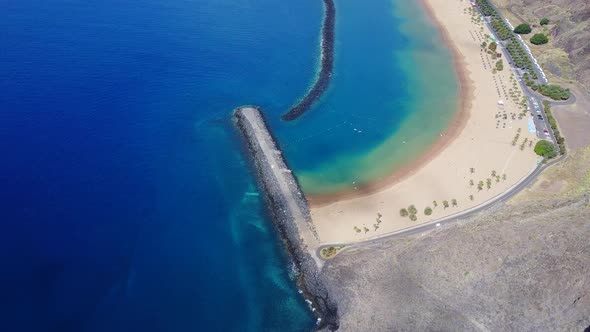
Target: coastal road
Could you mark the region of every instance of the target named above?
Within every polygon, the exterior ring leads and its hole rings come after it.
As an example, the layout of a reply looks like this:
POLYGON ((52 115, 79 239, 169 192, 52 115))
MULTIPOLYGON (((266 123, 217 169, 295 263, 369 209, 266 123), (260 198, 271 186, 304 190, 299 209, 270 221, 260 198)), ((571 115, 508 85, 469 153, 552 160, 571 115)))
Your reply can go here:
POLYGON ((477 206, 467 210, 426 223, 414 226, 393 232, 385 234, 357 242, 341 243, 334 243, 322 244, 317 250, 316 254, 320 259, 325 260, 320 253, 322 249, 334 246, 345 246, 344 250, 354 247, 372 245, 387 240, 424 233, 445 225, 449 225, 466 219, 495 205, 500 204, 505 202, 529 186, 543 170, 565 159, 566 153, 559 158, 547 163, 541 163, 521 181, 505 192, 477 206))
MULTIPOLYGON (((505 47, 505 42, 501 41, 495 33, 489 21, 489 18, 485 17, 478 7, 476 7, 483 20, 489 32, 498 42, 501 50, 515 75, 528 102, 528 108, 532 115, 534 124, 536 129, 536 134, 539 139, 549 140, 556 144, 555 136, 548 122, 546 114, 542 106, 543 97, 528 87, 522 77, 522 69, 514 67, 514 62, 511 56, 505 47), (542 119, 539 119, 538 115, 542 115, 542 119)), ((542 84, 548 84, 548 80, 537 61, 532 54, 530 50, 518 34, 517 39, 521 46, 526 52, 531 61, 534 65, 534 69, 538 76, 539 80, 542 84)), ((494 4, 489 1, 488 2, 508 25, 512 27, 509 21, 502 17, 500 12, 494 4)), ((575 96, 572 95, 568 101, 563 102, 552 102, 555 104, 566 104, 575 102, 575 96)))

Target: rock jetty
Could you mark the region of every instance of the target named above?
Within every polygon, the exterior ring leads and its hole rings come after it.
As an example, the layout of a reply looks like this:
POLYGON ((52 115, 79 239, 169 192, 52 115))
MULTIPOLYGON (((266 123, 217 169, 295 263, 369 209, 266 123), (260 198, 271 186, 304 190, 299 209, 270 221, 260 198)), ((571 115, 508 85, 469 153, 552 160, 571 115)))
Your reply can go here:
POLYGON ((324 0, 325 13, 322 31, 321 52, 321 69, 316 81, 313 86, 299 103, 282 116, 282 120, 291 121, 296 119, 305 113, 311 107, 314 102, 320 98, 328 87, 331 79, 333 69, 334 55, 335 25, 335 17, 336 13, 333 0, 324 0))
POLYGON ((256 176, 272 218, 291 257, 298 271, 297 283, 306 299, 311 302, 312 310, 318 317, 317 329, 337 330, 338 326, 337 308, 335 302, 330 298, 321 276, 314 250, 319 245, 319 239, 313 226, 307 202, 295 178, 285 162, 279 149, 266 124, 259 108, 252 106, 241 106, 234 111, 234 121, 243 139, 256 176))

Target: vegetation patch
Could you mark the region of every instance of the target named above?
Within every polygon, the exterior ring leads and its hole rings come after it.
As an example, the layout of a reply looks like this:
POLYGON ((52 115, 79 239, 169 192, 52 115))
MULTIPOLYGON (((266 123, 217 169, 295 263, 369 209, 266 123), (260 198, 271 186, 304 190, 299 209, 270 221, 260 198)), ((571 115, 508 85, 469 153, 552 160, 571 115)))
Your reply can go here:
POLYGON ((544 99, 543 104, 547 119, 552 129, 557 143, 559 147, 559 151, 561 155, 565 154, 566 149, 565 148, 565 141, 564 137, 562 137, 559 130, 557 126, 557 123, 555 119, 552 114, 550 101, 545 100, 544 99))
POLYGON ((529 24, 524 23, 519 25, 514 29, 514 31, 515 33, 520 34, 527 34, 533 31, 529 24))
POLYGON ((536 45, 540 45, 548 43, 549 39, 548 38, 545 34, 540 33, 536 33, 530 40, 530 42, 536 45))
POLYGON ((323 258, 328 259, 333 257, 341 250, 346 246, 331 246, 329 247, 328 247, 321 249, 320 253, 323 258))
POLYGON ((550 84, 546 85, 541 85, 538 87, 538 91, 542 94, 555 100, 565 100, 569 99, 570 95, 571 94, 569 89, 553 84, 550 84))
POLYGON ((557 154, 556 148, 555 148, 554 144, 548 141, 544 140, 540 140, 535 146, 534 150, 536 154, 545 158, 545 159, 549 159, 554 158, 557 154))

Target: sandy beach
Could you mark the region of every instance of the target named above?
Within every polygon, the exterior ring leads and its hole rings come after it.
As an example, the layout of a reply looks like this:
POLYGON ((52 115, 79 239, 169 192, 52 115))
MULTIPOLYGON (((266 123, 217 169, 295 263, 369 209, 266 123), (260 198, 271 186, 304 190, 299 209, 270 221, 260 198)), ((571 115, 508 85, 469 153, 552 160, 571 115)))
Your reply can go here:
POLYGON ((422 0, 423 6, 439 29, 441 38, 453 52, 455 68, 460 85, 459 108, 450 126, 440 134, 440 139, 418 159, 410 162, 384 179, 335 194, 309 197, 312 218, 322 243, 347 242, 363 240, 444 217, 481 204, 507 190, 531 172, 540 160, 532 150, 538 138, 529 129, 530 113, 523 114, 522 92, 508 63, 502 56, 496 60, 496 53, 481 45, 485 41, 487 45, 492 41, 486 36, 490 33, 466 0, 422 0), (415 206, 415 217, 403 216, 400 210, 412 211, 415 206), (503 70, 496 70, 496 61, 503 60, 503 70))

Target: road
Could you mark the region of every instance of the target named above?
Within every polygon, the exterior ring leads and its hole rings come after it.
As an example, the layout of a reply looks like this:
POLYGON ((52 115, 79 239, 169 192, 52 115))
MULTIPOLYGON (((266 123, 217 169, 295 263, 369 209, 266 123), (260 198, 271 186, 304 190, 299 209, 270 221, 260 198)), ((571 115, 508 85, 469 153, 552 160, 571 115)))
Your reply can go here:
MULTIPOLYGON (((500 41, 490 24, 489 19, 483 16, 483 14, 478 10, 489 32, 499 43, 500 48, 515 75, 528 102, 528 110, 531 112, 536 130, 536 134, 539 139, 550 140, 555 144, 556 142, 554 134, 547 120, 546 114, 542 106, 543 97, 528 87, 521 76, 522 70, 514 67, 514 62, 509 53, 505 47, 505 42, 500 41)), ((527 46, 517 34, 517 40, 526 51, 529 57, 533 63, 541 84, 548 84, 548 81, 533 55, 527 46)), ((566 104, 575 102, 575 97, 572 95, 569 100, 564 102, 553 102, 556 104, 566 104)), ((498 14, 500 14, 498 8, 488 1, 498 14)), ((510 23, 503 17, 501 18, 511 27, 510 23)))

